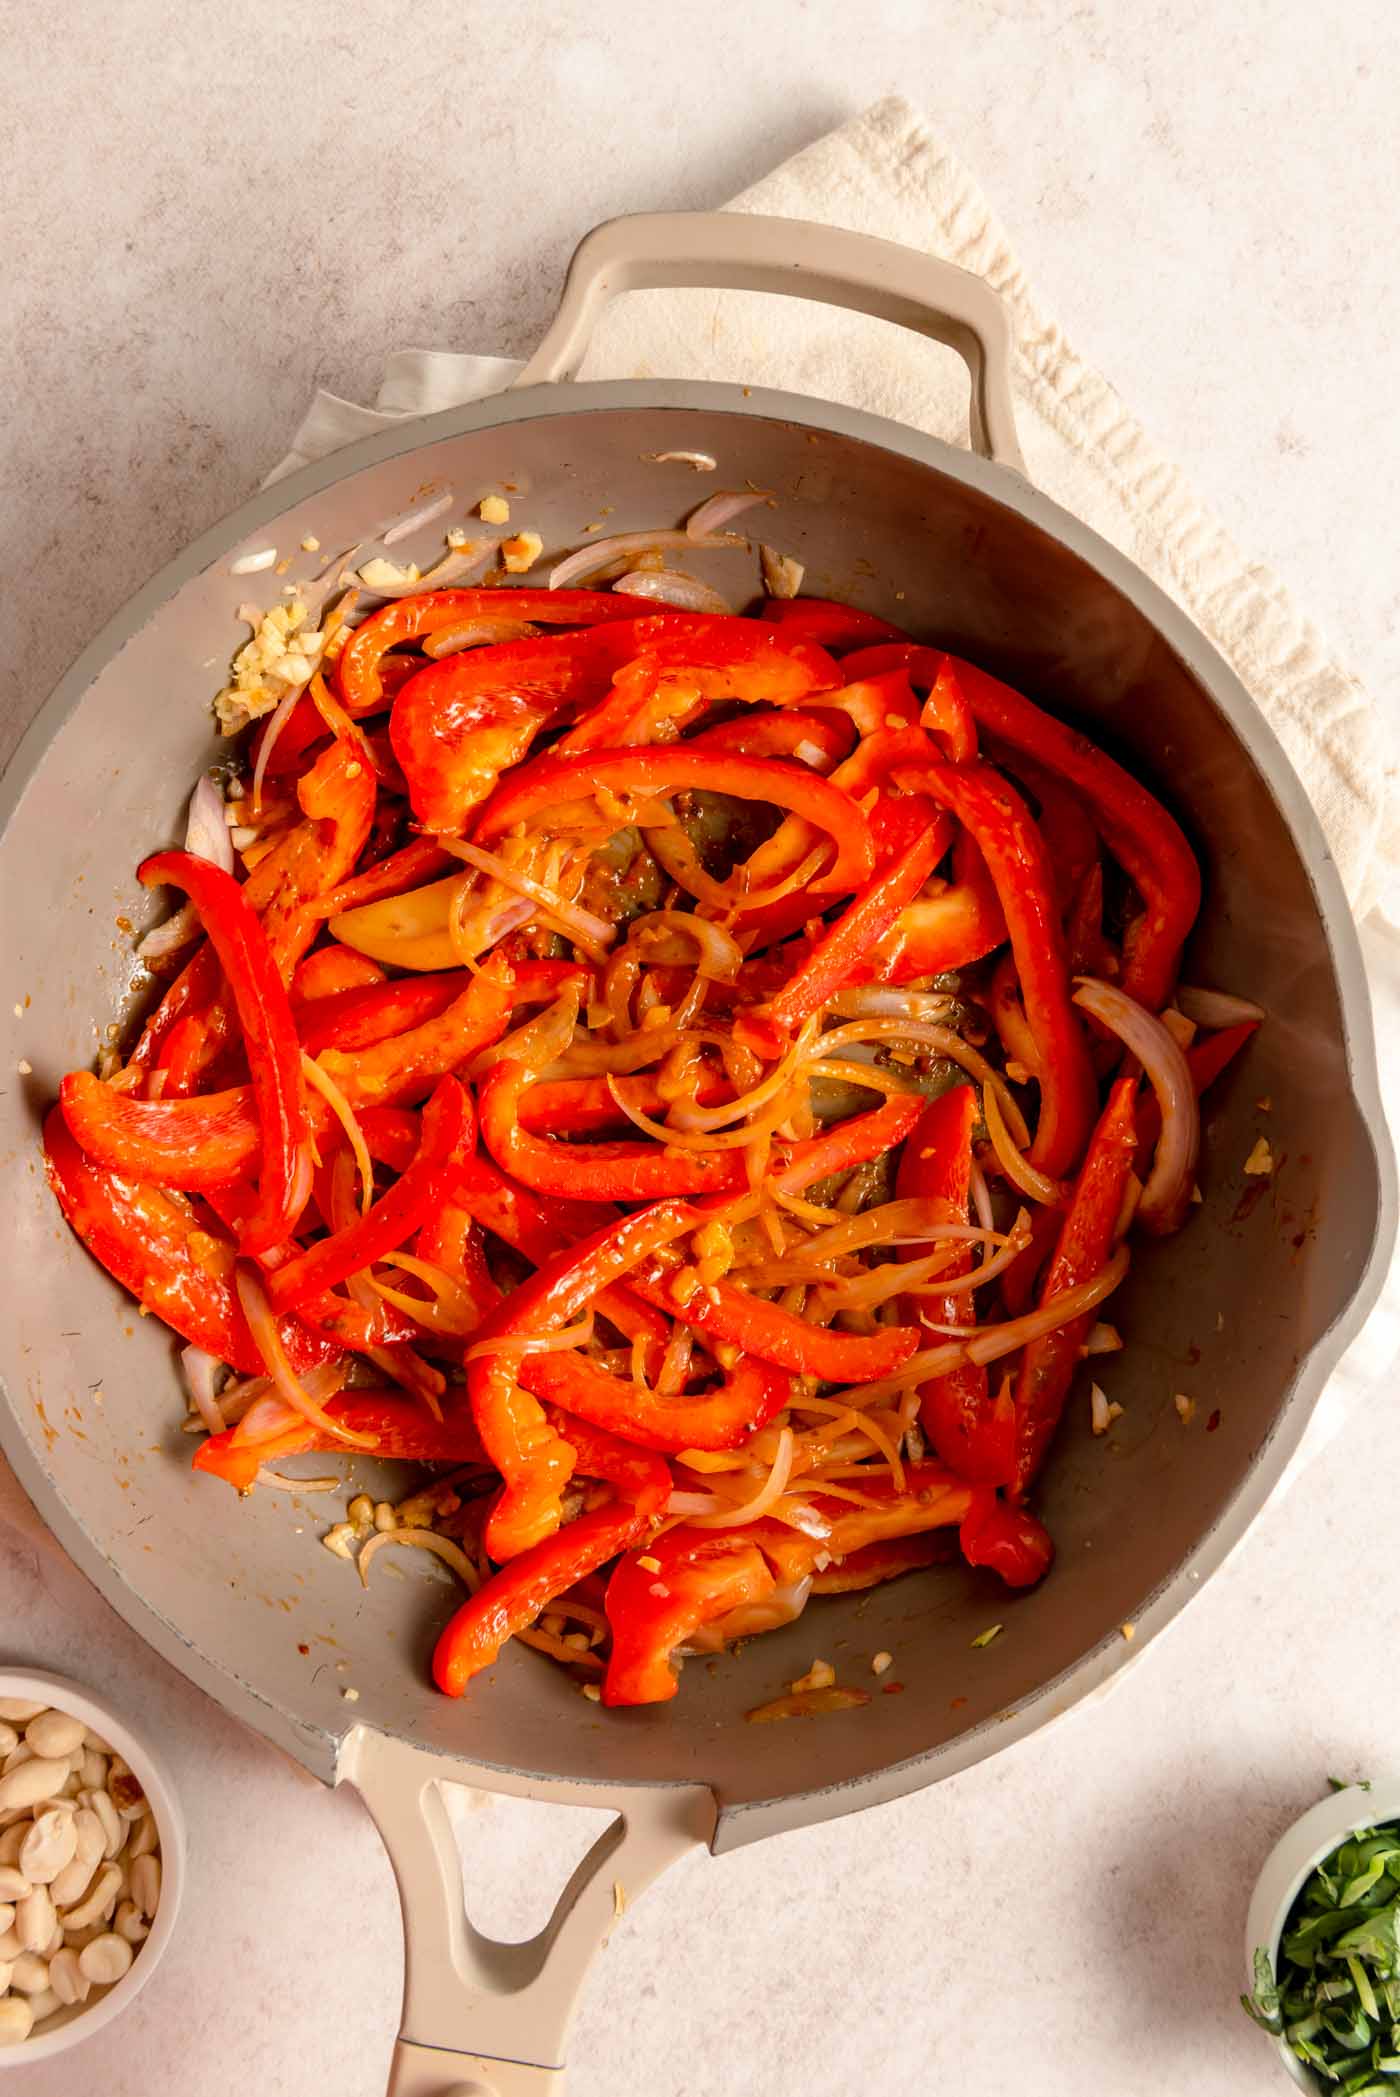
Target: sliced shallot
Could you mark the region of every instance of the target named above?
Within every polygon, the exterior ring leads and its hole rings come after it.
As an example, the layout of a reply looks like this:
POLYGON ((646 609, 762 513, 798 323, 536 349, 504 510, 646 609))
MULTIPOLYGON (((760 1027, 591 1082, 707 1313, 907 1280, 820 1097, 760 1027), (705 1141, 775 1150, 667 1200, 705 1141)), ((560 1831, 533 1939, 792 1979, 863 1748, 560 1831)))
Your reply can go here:
POLYGON ((1073 1001, 1108 1027, 1141 1064, 1156 1094, 1161 1111, 1161 1129, 1154 1162, 1137 1207, 1137 1220, 1155 1234, 1166 1234, 1180 1227, 1189 1206, 1199 1152, 1200 1124, 1198 1101, 1185 1053, 1162 1022, 1118 987, 1096 978, 1079 977, 1073 1001))
POLYGON ((613 592, 647 599, 680 609, 699 613, 732 614, 733 608, 718 591, 700 579, 676 570, 633 571, 619 578, 613 586, 613 592))

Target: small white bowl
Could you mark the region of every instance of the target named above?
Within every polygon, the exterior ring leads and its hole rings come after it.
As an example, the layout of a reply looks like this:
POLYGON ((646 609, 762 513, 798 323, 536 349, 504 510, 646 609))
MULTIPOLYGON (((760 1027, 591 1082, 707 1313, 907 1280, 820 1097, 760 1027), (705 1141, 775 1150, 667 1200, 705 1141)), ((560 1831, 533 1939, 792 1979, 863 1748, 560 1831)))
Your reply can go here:
POLYGON ((173 1932, 183 1890, 185 1866, 185 1828, 175 1793, 162 1763, 111 1706, 82 1686, 49 1672, 0 1668, 0 1696, 40 1702, 77 1717, 110 1742, 129 1765, 150 1802, 158 1830, 161 1867, 160 1900, 148 1935, 136 1948, 132 1964, 121 1979, 86 2002, 58 2008, 33 2035, 19 2043, 0 2047, 0 2069, 30 2066, 53 2057, 95 2035, 121 2013, 155 1972, 173 1932))
MULTIPOLYGON (((1304 1814, 1284 1833, 1263 1867, 1250 1904, 1246 1926, 1246 1993, 1252 1993, 1254 1951, 1264 1946, 1276 1968, 1280 1942, 1288 1916, 1307 1878, 1332 1852, 1358 1830, 1400 1820, 1400 1776, 1372 1780, 1369 1791, 1353 1784, 1326 1797, 1304 1814)), ((1315 2094, 1324 2086, 1281 2037, 1275 2041, 1286 2070, 1298 2088, 1315 2094)))

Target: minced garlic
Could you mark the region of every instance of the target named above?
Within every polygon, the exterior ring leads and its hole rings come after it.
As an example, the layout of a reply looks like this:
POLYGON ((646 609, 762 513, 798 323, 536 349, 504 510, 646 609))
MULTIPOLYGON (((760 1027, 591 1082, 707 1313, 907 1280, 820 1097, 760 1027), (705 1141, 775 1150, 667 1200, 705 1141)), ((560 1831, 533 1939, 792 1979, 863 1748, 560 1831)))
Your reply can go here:
POLYGON ((509 573, 526 573, 540 557, 543 550, 543 540, 537 532, 527 530, 501 542, 501 553, 504 566, 509 573))
POLYGON ((1245 1175, 1265 1177, 1272 1174, 1275 1162, 1268 1140, 1261 1135, 1256 1142, 1244 1164, 1243 1171, 1245 1175))
POLYGON ((482 521, 492 524, 502 524, 510 520, 510 504, 504 497, 498 494, 487 494, 478 504, 478 514, 482 521))

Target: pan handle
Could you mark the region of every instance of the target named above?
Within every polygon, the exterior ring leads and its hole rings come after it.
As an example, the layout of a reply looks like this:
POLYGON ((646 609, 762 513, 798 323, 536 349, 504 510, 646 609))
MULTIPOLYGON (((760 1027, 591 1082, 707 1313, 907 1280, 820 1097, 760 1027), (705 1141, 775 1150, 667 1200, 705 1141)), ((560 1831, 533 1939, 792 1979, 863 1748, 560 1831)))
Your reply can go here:
POLYGON ((618 1912, 617 1887, 631 1900, 670 1864, 710 1839, 717 1813, 713 1795, 702 1786, 626 1786, 609 1790, 576 1782, 534 1782, 436 1754, 360 1727, 342 1745, 336 1776, 359 1791, 377 1825, 394 1871, 402 1905, 405 1941, 404 1999, 388 2097, 563 2097, 565 2044, 575 2003, 593 1956, 606 1940, 618 1912), (466 1916, 460 1853, 439 1787, 445 1782, 579 1806, 616 1806, 619 1817, 596 1841, 564 1888, 548 1925, 528 1943, 504 1944, 480 1934, 466 1916))
POLYGON ((970 437, 977 452, 1023 474, 1025 469, 1015 430, 1011 382, 1012 332, 1006 307, 987 281, 948 262, 885 239, 810 222, 731 212, 625 215, 588 232, 571 260, 558 312, 539 346, 513 384, 520 387, 575 377, 605 302, 620 292, 634 289, 696 287, 780 293, 851 308, 904 326, 955 348, 968 367, 971 382, 970 437))

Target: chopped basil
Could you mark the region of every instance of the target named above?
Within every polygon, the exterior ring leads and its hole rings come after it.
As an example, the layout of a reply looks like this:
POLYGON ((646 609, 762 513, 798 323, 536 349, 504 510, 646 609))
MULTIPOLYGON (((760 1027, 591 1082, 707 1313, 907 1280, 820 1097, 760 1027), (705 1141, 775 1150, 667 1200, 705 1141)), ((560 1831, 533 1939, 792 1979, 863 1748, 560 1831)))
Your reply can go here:
MULTIPOLYGON (((1347 2097, 1379 2097, 1379 2093, 1400 2093, 1400 1822, 1353 1833, 1310 1875, 1291 1910, 1282 1935, 1278 1973, 1264 1946, 1255 1951, 1253 1994, 1241 1998, 1246 2012, 1312 2070, 1320 2087, 1347 2097)), ((1333 1789, 1350 1788, 1331 1778, 1333 1789)))

